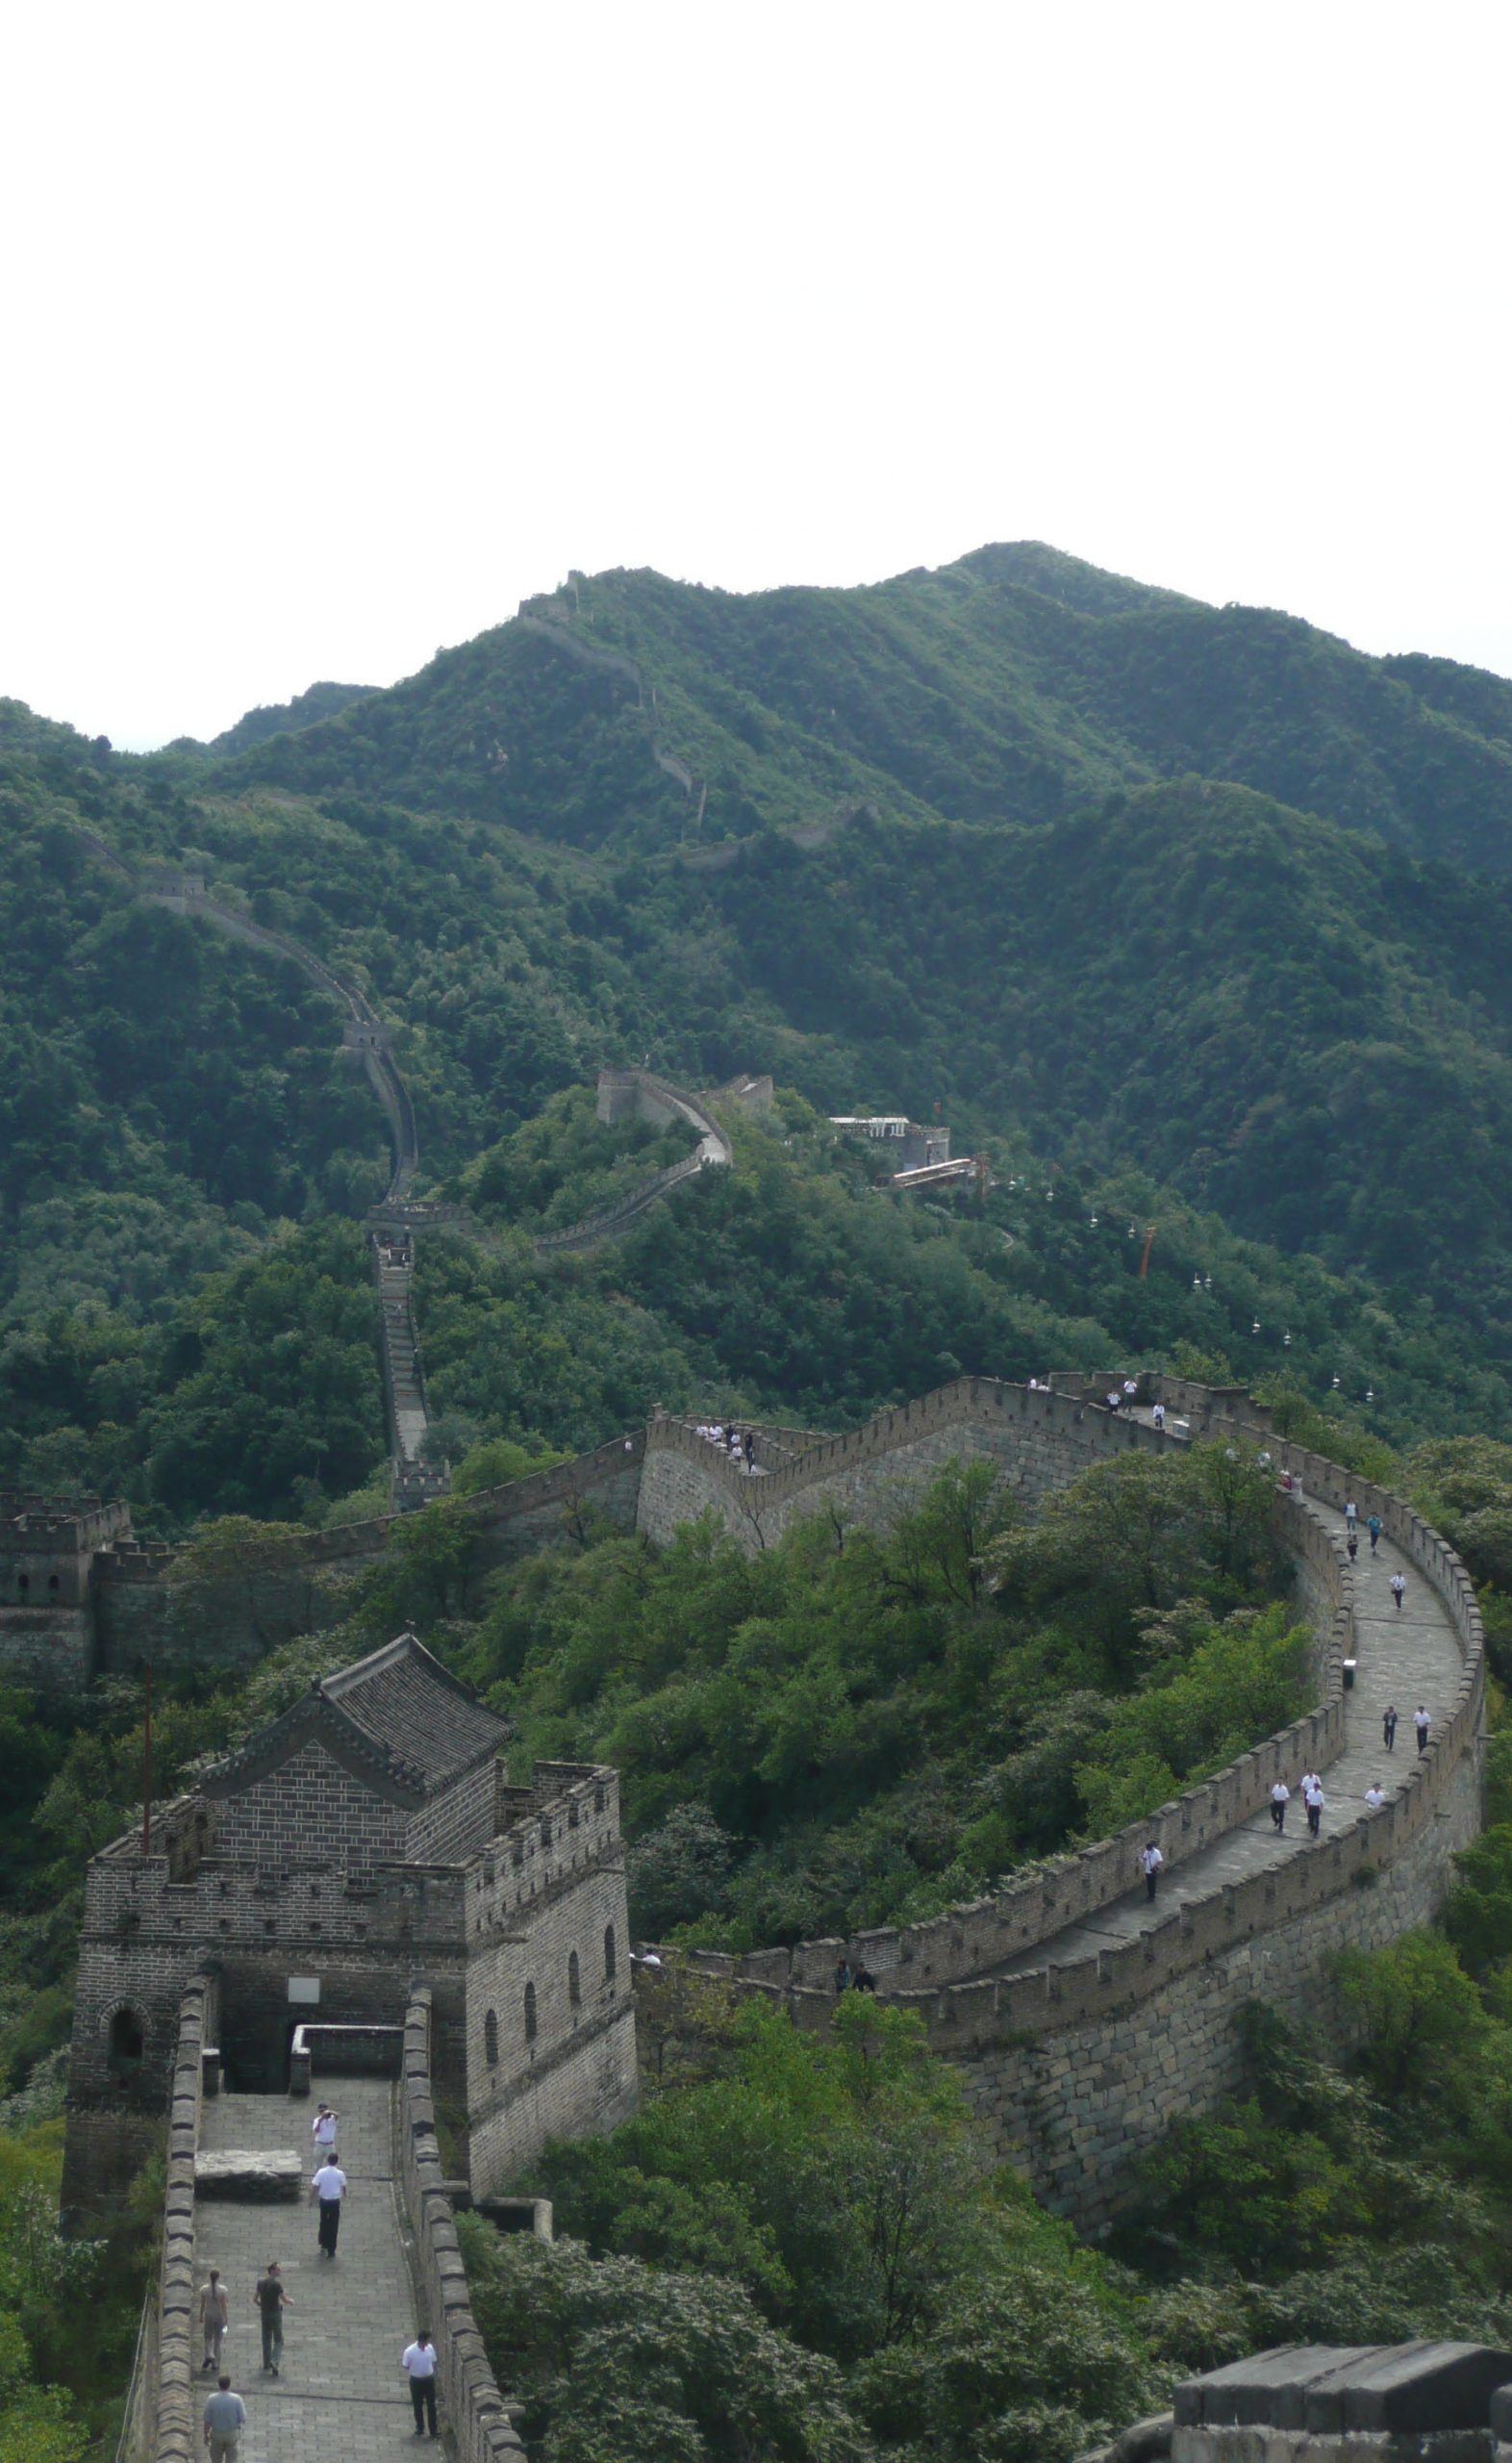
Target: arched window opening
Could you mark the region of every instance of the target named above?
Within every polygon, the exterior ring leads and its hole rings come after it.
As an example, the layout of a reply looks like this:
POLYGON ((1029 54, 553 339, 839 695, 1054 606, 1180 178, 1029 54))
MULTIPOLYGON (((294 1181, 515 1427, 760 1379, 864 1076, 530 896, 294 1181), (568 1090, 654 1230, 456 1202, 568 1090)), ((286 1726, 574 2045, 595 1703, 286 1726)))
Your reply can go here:
POLYGON ((498 2059, 498 2030, 496 2013, 491 2008, 486 2014, 484 2025, 484 2044, 486 2063, 491 2067, 496 2066, 498 2059))
POLYGON ((549 1820, 543 1820, 541 1826, 541 1845, 545 1852, 549 1853, 553 1845, 552 1828, 549 1820))
POLYGON ((60 1577, 54 1572, 48 1579, 48 1589, 50 1594, 56 1594, 60 1588, 60 1577))
POLYGON ((122 2079, 132 2078, 141 2069, 144 2047, 143 2023, 139 2014, 127 2007, 113 2013, 110 2024, 107 2059, 111 2075, 122 2079))
POLYGON ((23 1572, 18 1575, 17 1584, 18 1592, 22 1595, 26 1595, 29 1591, 30 1584, 28 1573, 23 1572))
POLYGON ((581 2005, 580 1967, 578 1954, 575 1949, 569 1954, 568 1965, 568 1983, 569 2002, 575 2008, 581 2005))
POLYGON ((535 2044, 538 2029, 536 1990, 532 1981, 526 1984, 524 1991, 524 2032, 527 2044, 535 2044))
POLYGON ((612 1924, 605 1928, 603 1945, 605 1981, 612 1982, 616 1979, 617 1950, 615 1929, 612 1924))

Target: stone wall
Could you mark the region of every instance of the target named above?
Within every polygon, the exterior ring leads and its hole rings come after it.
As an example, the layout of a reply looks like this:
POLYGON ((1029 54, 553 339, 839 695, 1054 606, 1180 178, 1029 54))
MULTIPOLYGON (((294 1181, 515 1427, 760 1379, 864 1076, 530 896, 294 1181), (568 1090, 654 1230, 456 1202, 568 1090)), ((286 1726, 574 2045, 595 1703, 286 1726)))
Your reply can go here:
POLYGON ((517 1791, 513 1825, 470 1866, 466 1885, 471 1945, 466 1977, 466 2087, 471 2186, 482 2196, 504 2185, 554 2136, 591 2135, 612 2127, 636 2108, 637 2073, 617 1776, 608 1768, 542 1764, 531 1791, 517 1791))
POLYGON ((408 1816, 405 1807, 388 1803, 374 1793, 370 1783, 348 1772, 314 1739, 259 1779, 228 1790, 217 1802, 214 1819, 216 1855, 255 1863, 275 1870, 292 1856, 315 1847, 323 1859, 335 1853, 347 1868, 393 1862, 406 1856, 408 1816))
MULTIPOLYGON (((241 1669, 254 1664, 291 1634, 322 1631, 343 1615, 342 1582, 377 1562, 390 1545, 395 1517, 390 1516, 301 1535, 277 1556, 269 1554, 189 1606, 173 1581, 175 1551, 168 1546, 116 1543, 96 1560, 93 1603, 96 1665, 107 1673, 133 1673, 149 1661, 162 1668, 241 1669)), ((583 1528, 596 1514, 624 1530, 634 1529, 645 1438, 639 1433, 611 1441, 573 1461, 451 1502, 475 1534, 474 1565, 480 1574, 512 1562, 530 1548, 583 1528)), ((0 1616, 0 1662, 5 1649, 0 1616)))
MULTIPOLYGON (((843 1953, 870 1967, 885 1993, 921 2016, 933 2047, 961 2066, 1001 2154, 1022 2161, 1041 2195, 1083 2222, 1100 2222, 1119 2202, 1122 2168, 1177 2113, 1209 2105, 1235 2079, 1237 2010, 1284 1974, 1289 2006, 1307 2007, 1331 1952, 1344 1943, 1376 1947, 1430 1916, 1450 1875, 1450 1859, 1478 1827, 1480 1739, 1484 1705, 1483 1632, 1468 1573, 1453 1550, 1402 1501, 1273 1435, 1267 1416, 1238 1395, 1152 1382, 1170 1409, 1190 1415, 1195 1435, 1228 1431, 1266 1443, 1278 1467, 1337 1511, 1352 1495, 1363 1518, 1373 1512, 1446 1605, 1464 1657, 1455 1701, 1393 1801, 1307 1856, 1213 1890, 1146 1925, 1135 1938, 1064 1965, 1021 1966, 1026 1951, 1138 1886, 1137 1851, 1153 1827, 1174 1866, 1260 1810, 1275 1772, 1336 1756, 1344 1736, 1342 1663, 1352 1638, 1353 1582, 1342 1550, 1301 1492, 1277 1496, 1278 1533, 1298 1562, 1300 1593, 1319 1634, 1320 1708, 1157 1816, 934 1922, 731 1958, 697 1953, 694 1964, 746 1990, 782 1999, 799 2025, 826 2028, 833 2014, 832 1968, 843 1953), (1018 1960, 1011 1977, 983 1971, 1018 1960)), ((827 1447, 769 1481, 750 1481, 681 1423, 659 1421, 651 1431, 645 1474, 651 1519, 672 1523, 704 1503, 749 1547, 761 1546, 793 1511, 829 1508, 880 1519, 943 1456, 986 1453, 1029 1491, 1068 1461, 1179 1440, 1098 1409, 1079 1391, 1029 1395, 965 1383, 827 1447)))
POLYGON ((765 1478, 754 1481, 699 1436, 695 1424, 659 1414, 649 1427, 637 1527, 663 1544, 686 1522, 711 1511, 750 1554, 771 1543, 795 1518, 826 1511, 873 1527, 912 1501, 945 1462, 959 1457, 995 1460, 1013 1494, 1030 1511, 1100 1460, 1113 1459, 1131 1449, 1160 1450, 1181 1440, 1061 1394, 981 1379, 959 1380, 912 1404, 882 1413, 857 1431, 825 1439, 765 1478))
POLYGON ((460 2463, 517 2463, 523 2451, 505 2406, 473 2319, 451 2202, 446 2194, 437 2134, 435 2092, 431 2069, 432 1995, 427 1988, 414 1988, 406 2011, 402 2070, 396 2105, 397 2174, 415 2239, 416 2265, 438 2354, 441 2396, 460 2463))
POLYGON ((170 2096, 164 2219, 153 2388, 151 2450, 160 2463, 189 2463, 203 2450, 201 2417, 203 2392, 195 2374, 195 2170, 200 2129, 204 2046, 214 2040, 216 2020, 214 1981, 202 1972, 188 1986, 183 1996, 170 2096))
POLYGON ((1127 2167, 1176 2120, 1200 2114, 1242 2084, 1238 2012, 1249 2000, 1262 1999, 1327 2034, 1334 2009, 1324 1963, 1342 1949, 1378 1950, 1432 1918, 1452 1877, 1451 1856, 1472 1842, 1479 1827, 1479 1760, 1473 1753, 1460 1762, 1426 1817, 1399 1848, 1389 1836, 1389 1815, 1357 1823, 1355 1838, 1330 1841, 1323 1852, 1325 1890, 1308 1889, 1313 1864, 1255 1893, 1252 1932, 1216 1921, 1218 1911, 1201 1910, 1183 1942, 1181 1917, 1165 1919, 1173 1939, 1137 1945, 1126 1966, 1121 2006, 1077 2025, 1064 2000, 1047 2000, 1058 1979, 1035 1978, 1046 2023, 1038 2042, 991 2044, 960 2059, 971 2102, 998 2157, 1024 2170, 1040 2196, 1088 2228, 1109 2220, 1127 2199, 1127 2167))

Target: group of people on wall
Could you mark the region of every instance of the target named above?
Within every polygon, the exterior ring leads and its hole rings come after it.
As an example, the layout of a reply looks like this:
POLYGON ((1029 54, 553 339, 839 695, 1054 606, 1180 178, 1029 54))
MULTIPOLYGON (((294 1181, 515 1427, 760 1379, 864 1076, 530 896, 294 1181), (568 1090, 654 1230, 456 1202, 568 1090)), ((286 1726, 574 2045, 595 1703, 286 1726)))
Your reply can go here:
POLYGON ((718 1422, 697 1424, 697 1435, 725 1454, 732 1463, 749 1473, 755 1470, 756 1433, 748 1427, 743 1431, 732 1424, 718 1422))

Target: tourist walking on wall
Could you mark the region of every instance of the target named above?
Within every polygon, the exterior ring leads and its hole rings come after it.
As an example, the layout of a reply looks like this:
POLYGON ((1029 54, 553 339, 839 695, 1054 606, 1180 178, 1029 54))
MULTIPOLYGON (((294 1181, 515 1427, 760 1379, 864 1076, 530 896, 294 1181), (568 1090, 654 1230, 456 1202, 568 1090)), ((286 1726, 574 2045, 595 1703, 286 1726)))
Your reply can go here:
POLYGON ((229 2302, 225 2287, 214 2267, 199 2298, 199 2321, 203 2332, 204 2351, 202 2370, 218 2372, 229 2313, 229 2302))
POLYGON ((1425 1706, 1420 1703, 1414 1714, 1414 1724, 1416 1735, 1418 1754, 1422 1755, 1425 1751, 1430 1730, 1430 1715, 1425 1706))
POLYGON ((1394 1704, 1389 1704, 1383 1714, 1383 1739, 1385 1750, 1391 1753, 1394 1749, 1395 1736, 1398 1724, 1398 1714, 1394 1704))
POLYGON ((436 2391, 437 2353, 430 2335, 419 2329, 415 2340, 404 2351, 401 2364, 409 2378, 411 2398, 416 2421, 415 2437, 423 2437, 427 2424, 433 2440, 438 2436, 436 2391))
POLYGON ((1273 1825, 1278 1835, 1284 1832, 1286 1809, 1290 1799, 1290 1791, 1283 1781, 1278 1779, 1271 1790, 1271 1812, 1273 1825))
POLYGON ((263 2277, 258 2280, 253 2295, 253 2301, 260 2313, 264 2371, 275 2375, 280 2374, 283 2345, 283 2311, 291 2306, 283 2284, 278 2262, 269 2260, 263 2277))
POLYGON ((1302 1792, 1310 1836, 1316 1839, 1321 1835, 1321 1817, 1325 1799, 1321 1780, 1315 1772, 1303 1781, 1302 1792))
POLYGON ((843 1956, 837 1963, 834 1972, 834 1985, 837 1995, 844 1994, 852 1985, 852 1973, 847 1961, 843 1956))
POLYGON ((1390 1586, 1394 1598, 1396 1609, 1399 1612, 1402 1606, 1406 1585, 1404 1576, 1399 1570, 1391 1578, 1390 1586))
POLYGON ((212 2463, 236 2463, 240 2433, 246 2423, 246 2409, 242 2399, 232 2391, 230 2376, 222 2374, 218 2377, 217 2388, 207 2400, 203 2418, 204 2439, 212 2463))
POLYGON ((339 2114, 326 2103, 321 2101, 312 2123, 312 2136, 319 2160, 335 2161, 338 2135, 339 2114))
POLYGON ((1378 1782, 1373 1782, 1365 1792, 1364 1801, 1373 1812, 1382 1808, 1386 1800, 1385 1795, 1378 1782))
POLYGON ((1145 1875, 1147 1898, 1151 1903, 1155 1900, 1159 1876, 1165 1861, 1159 1845, 1151 1840, 1141 1853, 1141 1864, 1145 1875))
POLYGON ((1356 1560, 1358 1549, 1358 1538, 1355 1530, 1351 1527, 1348 1533, 1346 1543, 1348 1557, 1352 1565, 1356 1560))
POLYGON ((348 2185, 346 2175, 337 2164, 328 2160, 314 2176, 312 2195, 318 2206, 318 2246, 321 2252, 334 2261, 337 2251, 341 2205, 348 2185))
POLYGON ((1347 1501, 1344 1510, 1347 1530, 1351 1533, 1356 1532, 1358 1519, 1357 1507, 1352 1498, 1347 1501))
POLYGON ((1380 1517, 1373 1513, 1368 1518, 1367 1529, 1370 1540, 1371 1554, 1375 1555, 1382 1529, 1380 1517))

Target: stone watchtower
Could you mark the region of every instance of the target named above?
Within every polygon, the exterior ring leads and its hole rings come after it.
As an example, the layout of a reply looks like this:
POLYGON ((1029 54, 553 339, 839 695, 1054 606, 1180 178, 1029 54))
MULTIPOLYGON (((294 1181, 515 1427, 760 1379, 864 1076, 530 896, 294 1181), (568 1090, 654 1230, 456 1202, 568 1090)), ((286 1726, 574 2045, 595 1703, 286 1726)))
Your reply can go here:
POLYGON ((232 2088, 274 2093, 289 2086, 294 2028, 338 2029, 392 2030, 394 2057, 413 1984, 431 1987, 435 2085, 462 2110, 474 2192, 487 2195, 552 2136, 611 2126, 635 2107, 637 2075, 617 1773, 600 1765, 540 1765, 528 1789, 509 1786, 499 1757, 508 1729, 408 1633, 314 1689, 156 1817, 149 1854, 135 1832, 111 1843, 88 1866, 69 2078, 63 2208, 72 2218, 110 2207, 162 2139, 182 1996, 196 1974, 215 1978, 221 2068, 232 2088))
POLYGON ((122 1503, 104 1504, 92 1497, 47 1497, 16 1492, 0 1492, 0 1669, 48 1695, 82 1693, 95 1668, 96 1636, 94 1606, 95 1561, 101 1554, 133 1536, 129 1509, 122 1503))

